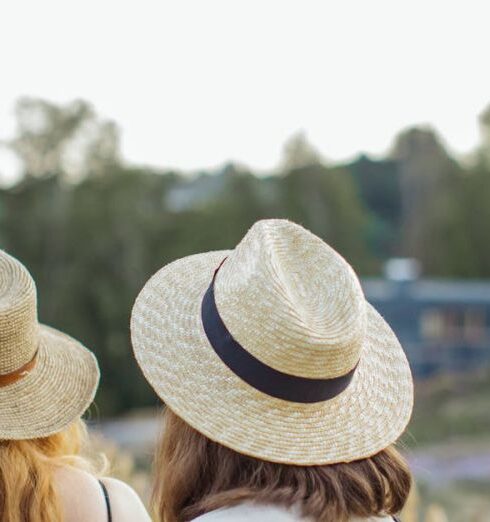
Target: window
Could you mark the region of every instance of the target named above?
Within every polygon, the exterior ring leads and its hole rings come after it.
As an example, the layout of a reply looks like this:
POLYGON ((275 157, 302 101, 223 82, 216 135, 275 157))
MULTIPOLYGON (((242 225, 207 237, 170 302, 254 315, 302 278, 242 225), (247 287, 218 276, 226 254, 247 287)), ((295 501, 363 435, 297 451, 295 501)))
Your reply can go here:
POLYGON ((433 341, 465 341, 470 343, 482 341, 486 335, 486 318, 485 309, 476 307, 461 309, 446 307, 430 308, 422 310, 420 317, 419 328, 421 337, 426 340, 433 341))

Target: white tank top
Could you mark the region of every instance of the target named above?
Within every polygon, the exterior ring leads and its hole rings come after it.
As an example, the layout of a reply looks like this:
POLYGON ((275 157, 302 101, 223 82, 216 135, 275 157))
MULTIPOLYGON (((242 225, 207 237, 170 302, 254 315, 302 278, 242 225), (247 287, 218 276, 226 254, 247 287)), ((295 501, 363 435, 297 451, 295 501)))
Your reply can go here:
MULTIPOLYGON (((314 522, 309 519, 302 518, 295 510, 289 510, 282 506, 262 505, 248 503, 244 503, 236 506, 219 509, 205 514, 193 520, 196 522, 250 522, 254 521, 271 522, 314 522)), ((393 522, 393 517, 371 517, 367 519, 353 519, 352 522, 393 522)))

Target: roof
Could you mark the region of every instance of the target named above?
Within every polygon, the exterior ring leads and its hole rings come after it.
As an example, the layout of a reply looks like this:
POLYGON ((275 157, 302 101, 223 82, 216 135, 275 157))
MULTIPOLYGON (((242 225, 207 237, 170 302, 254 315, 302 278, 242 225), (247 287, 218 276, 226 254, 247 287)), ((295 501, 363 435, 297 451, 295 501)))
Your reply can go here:
POLYGON ((423 302, 486 303, 490 304, 490 280, 460 280, 438 279, 422 279, 406 282, 398 282, 384 279, 366 278, 361 281, 366 297, 370 301, 388 301, 401 298, 423 302))

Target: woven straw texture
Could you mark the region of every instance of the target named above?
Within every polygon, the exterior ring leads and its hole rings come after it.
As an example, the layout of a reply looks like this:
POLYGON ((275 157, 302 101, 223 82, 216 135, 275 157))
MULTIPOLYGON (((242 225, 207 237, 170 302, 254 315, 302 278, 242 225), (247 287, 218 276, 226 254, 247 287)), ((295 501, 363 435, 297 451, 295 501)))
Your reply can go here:
POLYGON ((0 250, 0 375, 8 374, 21 368, 35 357, 35 365, 29 373, 13 383, 0 387, 0 439, 29 439, 47 436, 62 430, 85 411, 92 401, 98 385, 99 373, 97 362, 94 356, 76 340, 47 326, 39 324, 37 318, 37 304, 35 284, 25 267, 15 259, 0 250))
POLYGON ((343 258, 321 240, 301 227, 284 220, 265 220, 255 224, 235 250, 205 253, 183 258, 164 267, 149 280, 135 302, 131 320, 131 334, 136 357, 147 379, 167 405, 193 427, 211 439, 244 454, 275 462, 306 465, 346 462, 373 455, 396 440, 404 430, 411 414, 413 399, 413 384, 407 360, 397 338, 384 320, 364 298, 359 282, 352 269, 343 258), (331 400, 312 404, 299 404, 271 397, 251 387, 227 368, 211 347, 204 332, 200 313, 202 299, 216 268, 227 257, 217 276, 215 290, 217 307, 229 331, 243 347, 267 365, 289 374, 308 377, 331 378, 347 372, 359 361, 353 380, 345 391, 331 400))

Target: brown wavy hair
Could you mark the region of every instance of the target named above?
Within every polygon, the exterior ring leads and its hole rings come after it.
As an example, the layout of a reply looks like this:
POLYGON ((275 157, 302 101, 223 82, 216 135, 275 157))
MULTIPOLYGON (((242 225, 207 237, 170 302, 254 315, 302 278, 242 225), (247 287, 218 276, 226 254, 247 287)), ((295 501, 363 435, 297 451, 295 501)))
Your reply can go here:
POLYGON ((298 466, 273 463, 242 455, 209 439, 192 428, 166 407, 164 415, 164 428, 155 458, 152 503, 157 520, 167 522, 185 522, 213 510, 247 501, 291 507, 298 506, 303 516, 319 521, 346 521, 353 517, 365 517, 397 514, 403 507, 409 494, 412 479, 407 463, 392 445, 371 457, 348 463, 312 466, 298 466))
POLYGON ((28 440, 0 440, 0 522, 62 522, 63 518, 61 506, 55 490, 54 478, 57 468, 64 466, 72 466, 89 471, 93 471, 93 466, 90 461, 80 456, 80 452, 87 441, 87 435, 84 423, 80 418, 63 431, 47 437, 28 440))

